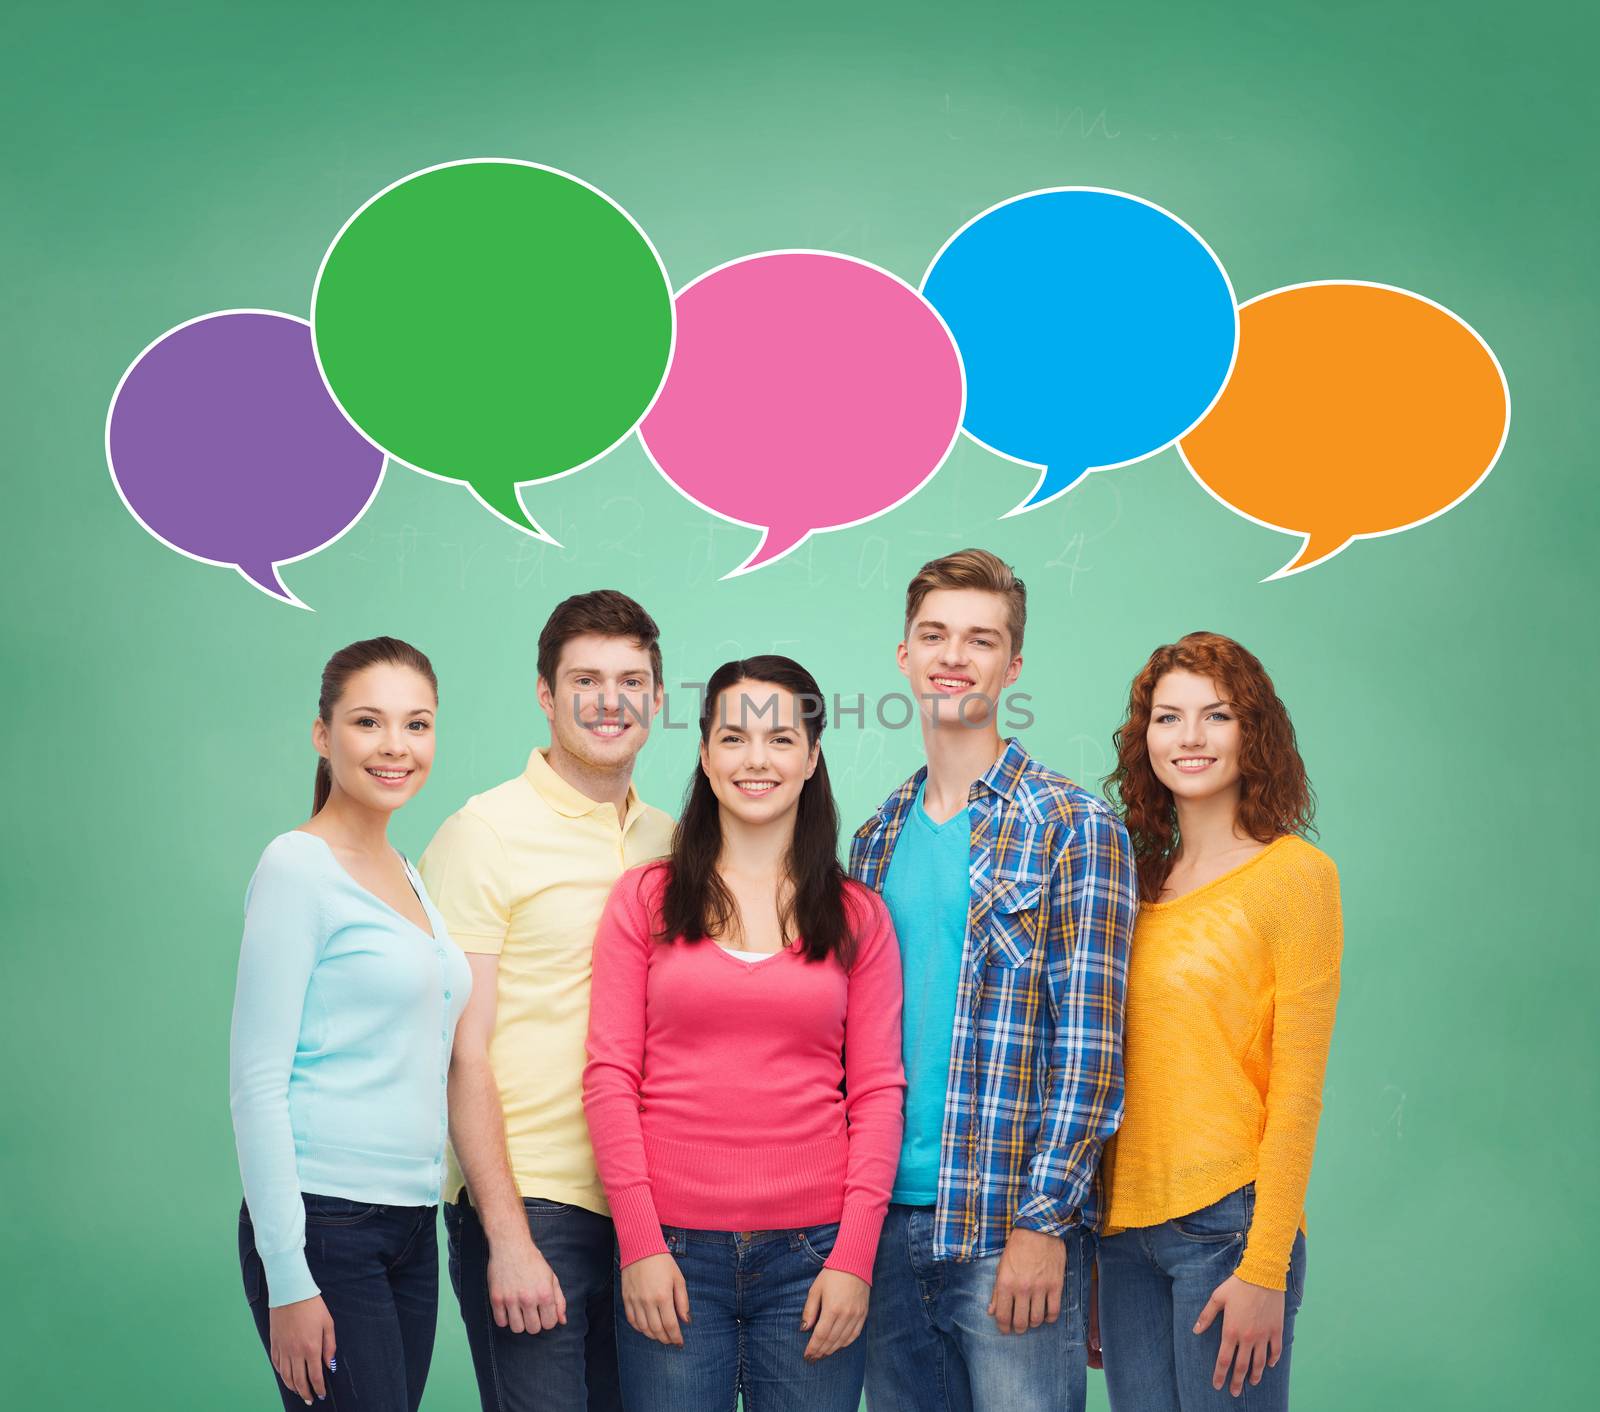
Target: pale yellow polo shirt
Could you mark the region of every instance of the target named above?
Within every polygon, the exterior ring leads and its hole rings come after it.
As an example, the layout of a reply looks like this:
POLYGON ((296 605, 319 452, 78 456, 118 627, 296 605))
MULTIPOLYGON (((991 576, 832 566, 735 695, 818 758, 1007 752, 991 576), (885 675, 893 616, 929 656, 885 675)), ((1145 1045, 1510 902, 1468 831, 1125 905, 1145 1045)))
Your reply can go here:
MULTIPOLYGON (((592 801, 554 773, 541 749, 533 751, 524 774, 472 799, 442 825, 420 861, 424 883, 456 943, 467 953, 498 955, 496 1022, 489 1055, 502 1100, 510 1165, 521 1196, 571 1203, 608 1216, 581 1103, 595 930, 612 886, 625 870, 668 853, 673 820, 664 812, 641 802, 631 786, 620 824, 613 804, 592 801)), ((464 1181, 454 1152, 450 1151, 442 1198, 457 1200, 464 1181)))

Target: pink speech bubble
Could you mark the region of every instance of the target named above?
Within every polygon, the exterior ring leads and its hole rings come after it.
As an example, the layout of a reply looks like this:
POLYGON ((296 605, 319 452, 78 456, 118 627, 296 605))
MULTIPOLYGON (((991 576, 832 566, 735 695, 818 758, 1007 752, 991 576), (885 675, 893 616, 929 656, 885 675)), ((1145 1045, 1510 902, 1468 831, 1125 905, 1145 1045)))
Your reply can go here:
POLYGON ((754 552, 726 578, 775 562, 815 532, 857 525, 891 510, 918 490, 942 464, 960 431, 966 386, 959 355, 945 322, 915 289, 883 268, 830 252, 795 250, 749 255, 700 275, 677 294, 678 340, 662 393, 638 430, 646 452, 665 477, 688 498, 723 519, 765 531, 754 552))

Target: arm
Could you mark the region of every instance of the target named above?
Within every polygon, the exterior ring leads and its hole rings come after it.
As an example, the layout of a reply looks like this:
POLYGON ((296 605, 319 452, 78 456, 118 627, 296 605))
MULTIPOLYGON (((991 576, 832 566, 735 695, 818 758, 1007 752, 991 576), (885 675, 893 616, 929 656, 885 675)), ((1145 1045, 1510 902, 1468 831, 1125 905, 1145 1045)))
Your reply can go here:
POLYGON ((1061 1237, 1081 1220, 1080 1210, 1092 1187, 1104 1143, 1120 1123, 1123 1096, 1122 1033, 1129 945, 1137 908, 1137 883, 1131 849, 1123 825, 1108 814, 1092 809, 1073 832, 1051 875, 1044 959, 1045 998, 1054 1031, 1037 1144, 1029 1165, 1028 1185, 1003 1252, 988 1310, 1002 1332, 1020 1333, 1058 1318, 1067 1251, 1061 1237))
POLYGON ((897 1166, 903 1132, 905 1079, 902 1062, 902 974, 898 946, 886 906, 874 892, 857 893, 864 916, 856 960, 849 977, 844 1058, 848 1151, 840 1232, 826 1266, 850 1272, 870 1284, 879 1236, 897 1166))
POLYGON ((649 911, 640 886, 650 871, 625 873, 611 892, 596 933, 584 1087, 584 1105, 598 1169, 613 1213, 621 1266, 667 1251, 653 1199, 638 1107, 645 1060, 645 1022, 650 950, 653 945, 649 911))
POLYGON ((681 1325, 690 1321, 686 1281, 666 1244, 653 1199, 639 1116, 639 1103, 645 1059, 645 1023, 650 955, 654 945, 648 889, 658 874, 648 869, 624 874, 612 890, 596 934, 583 1100, 597 1165, 611 1207, 619 1251, 623 1313, 632 1329, 664 1345, 683 1346, 681 1325))
POLYGON ((903 1131, 902 974, 897 944, 887 909, 878 894, 864 890, 846 896, 859 944, 849 976, 844 1047, 844 1085, 848 1138, 843 1208, 834 1247, 810 1289, 802 1314, 802 1330, 814 1330, 803 1355, 817 1362, 856 1341, 865 1324, 876 1251, 898 1161, 903 1131))
POLYGON ((1120 1124, 1123 1099, 1122 1035, 1129 947, 1138 904, 1137 881, 1131 847, 1123 824, 1108 814, 1090 810, 1076 828, 1052 876, 1045 977, 1047 1000, 1055 1032, 1037 1147, 1030 1162, 1028 1191, 1013 1221, 1017 1228, 1058 1236, 1075 1224, 1095 1178, 1103 1146, 1120 1124))
POLYGON ((1231 1378, 1230 1391, 1238 1397, 1247 1380, 1253 1385, 1282 1358, 1287 1269, 1304 1202, 1321 1105, 1321 1094, 1339 986, 1342 927, 1336 869, 1326 857, 1317 852, 1290 878, 1276 880, 1272 891, 1247 903, 1247 912, 1271 948, 1274 970, 1272 1041, 1265 1123, 1259 1148, 1254 1211, 1245 1251, 1234 1273, 1214 1290, 1193 1330, 1201 1335, 1221 1314, 1223 1325, 1212 1381, 1218 1390, 1231 1378))
POLYGON ((448 1089, 450 1139, 489 1246, 488 1295, 497 1326, 533 1334, 566 1321, 565 1299, 557 1277, 532 1240, 526 1213, 507 1158, 502 1105, 488 1052, 496 1015, 497 956, 469 953, 474 986, 459 1022, 452 1050, 448 1089))
POLYGON ((1253 1218, 1245 1250, 1236 1272, 1242 1280, 1273 1290, 1283 1291, 1293 1242, 1304 1206, 1321 1106, 1321 1097, 1339 989, 1342 945, 1342 921, 1336 868, 1320 852, 1292 883, 1293 895, 1284 897, 1264 926, 1273 955, 1275 979, 1272 1049, 1264 1131, 1260 1143, 1253 1218))
POLYGON ((334 1326, 306 1261, 304 1214, 287 1092, 301 1030, 307 991, 325 939, 317 879, 307 874, 295 844, 275 841, 262 857, 248 891, 230 1043, 230 1096, 243 1185, 268 1286, 270 1361, 284 1383, 308 1404, 325 1394, 324 1366, 330 1366, 336 1350, 334 1326))
POLYGON ((291 845, 273 845, 264 853, 248 891, 230 1039, 230 1101, 245 1195, 267 1281, 271 1308, 318 1296, 319 1290, 306 1263, 304 1217, 288 1101, 289 1078, 300 1034, 307 989, 324 941, 319 890, 296 862, 291 845))
POLYGON ((498 959, 510 926, 510 907, 503 850, 498 837, 487 823, 463 811, 446 820, 424 854, 418 869, 453 938, 466 953, 474 984, 454 1036, 448 1084, 449 1137, 489 1247, 488 1294, 496 1324, 519 1332, 535 1333, 565 1321, 565 1302, 556 1277, 534 1245, 507 1155, 503 1111, 489 1053, 497 1016, 498 959))

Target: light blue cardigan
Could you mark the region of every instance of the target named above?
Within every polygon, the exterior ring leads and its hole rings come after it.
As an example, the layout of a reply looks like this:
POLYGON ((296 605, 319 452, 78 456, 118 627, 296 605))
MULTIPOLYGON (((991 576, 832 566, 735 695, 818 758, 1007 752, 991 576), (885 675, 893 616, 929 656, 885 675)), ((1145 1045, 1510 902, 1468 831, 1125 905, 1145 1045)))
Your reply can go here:
POLYGON ((267 845, 248 889, 231 1036, 231 1107, 245 1194, 273 1308, 319 1293, 306 1261, 302 1191, 371 1203, 410 1206, 437 1205, 446 1136, 446 1085, 453 1033, 471 986, 470 969, 408 861, 405 868, 431 922, 431 937, 355 881, 322 838, 296 829, 267 845))

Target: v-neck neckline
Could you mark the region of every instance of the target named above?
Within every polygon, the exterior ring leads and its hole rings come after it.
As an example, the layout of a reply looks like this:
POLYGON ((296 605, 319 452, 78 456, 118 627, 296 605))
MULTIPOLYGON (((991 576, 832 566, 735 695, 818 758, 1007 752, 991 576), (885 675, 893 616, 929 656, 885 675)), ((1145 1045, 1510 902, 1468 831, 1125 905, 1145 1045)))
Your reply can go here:
POLYGON ((787 946, 771 953, 764 954, 760 960, 752 961, 741 961, 726 948, 712 938, 706 937, 705 944, 713 948, 726 963, 745 971, 753 971, 761 968, 791 952, 793 948, 787 946))
POLYGON ((913 823, 919 825, 932 836, 939 837, 952 832, 951 826, 963 817, 967 815, 968 827, 970 831, 970 802, 946 819, 941 821, 935 821, 927 811, 925 799, 925 780, 919 786, 913 802, 911 811, 913 823))
POLYGON ((395 853, 400 859, 408 881, 429 923, 429 930, 425 930, 365 886, 341 863, 328 840, 307 830, 297 829, 291 831, 315 839, 322 844, 334 866, 361 892, 378 905, 432 943, 438 940, 423 892, 419 887, 409 860, 396 849, 395 853))
POLYGON ((1297 835, 1283 834, 1270 841, 1247 858, 1207 882, 1198 885, 1174 897, 1141 904, 1142 908, 1151 910, 1175 907, 1204 894, 1251 868, 1287 840, 1297 835))

